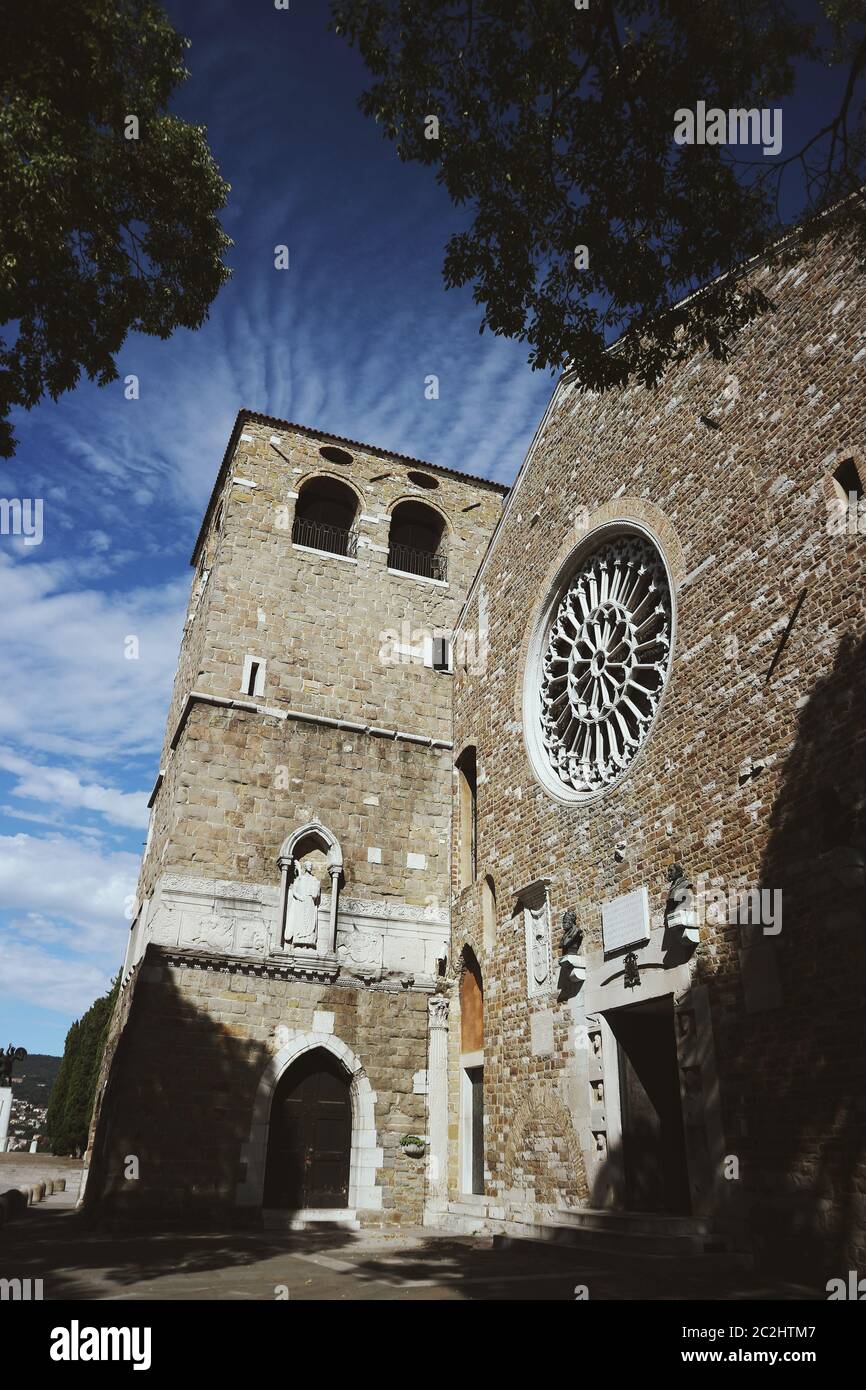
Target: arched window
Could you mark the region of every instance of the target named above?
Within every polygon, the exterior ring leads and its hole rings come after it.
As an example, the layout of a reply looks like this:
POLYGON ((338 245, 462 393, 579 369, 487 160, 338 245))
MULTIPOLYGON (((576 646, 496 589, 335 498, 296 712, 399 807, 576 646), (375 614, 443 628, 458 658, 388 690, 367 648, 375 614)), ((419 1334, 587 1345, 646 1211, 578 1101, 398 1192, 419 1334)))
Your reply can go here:
POLYGON ((864 489, 856 463, 854 459, 850 458, 841 463, 834 471, 832 475, 832 484, 835 495, 840 502, 847 506, 851 500, 852 494, 855 501, 859 501, 864 495, 864 489))
POLYGON ((302 486, 296 505, 292 534, 294 544, 355 559, 357 549, 357 526, 358 500, 352 489, 337 479, 321 476, 311 479, 302 486))
POLYGON ((482 973, 477 959, 470 946, 465 946, 462 953, 459 993, 460 1001, 460 1018, 461 1054, 474 1054, 483 1051, 483 990, 482 973))
POLYGON ((493 878, 488 873, 483 880, 481 890, 482 925, 484 949, 489 952, 493 949, 495 944, 496 922, 496 899, 495 884, 493 878))
POLYGON ((392 512, 389 536, 388 565, 390 569, 442 581, 447 580, 447 557, 445 545, 445 521, 437 511, 423 503, 409 500, 399 503, 392 512))
POLYGON ((459 886, 463 889, 475 881, 477 861, 477 796, 476 751, 473 746, 468 746, 457 760, 458 780, 458 850, 459 886))

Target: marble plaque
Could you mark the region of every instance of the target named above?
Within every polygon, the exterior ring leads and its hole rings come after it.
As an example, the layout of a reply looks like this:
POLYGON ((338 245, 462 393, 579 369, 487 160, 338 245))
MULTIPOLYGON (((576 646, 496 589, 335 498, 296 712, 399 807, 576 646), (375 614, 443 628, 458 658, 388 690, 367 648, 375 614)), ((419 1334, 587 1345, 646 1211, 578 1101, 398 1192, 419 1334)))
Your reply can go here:
POLYGON ((603 948, 607 955, 648 941, 650 934, 649 909, 647 888, 643 886, 602 905, 603 948))

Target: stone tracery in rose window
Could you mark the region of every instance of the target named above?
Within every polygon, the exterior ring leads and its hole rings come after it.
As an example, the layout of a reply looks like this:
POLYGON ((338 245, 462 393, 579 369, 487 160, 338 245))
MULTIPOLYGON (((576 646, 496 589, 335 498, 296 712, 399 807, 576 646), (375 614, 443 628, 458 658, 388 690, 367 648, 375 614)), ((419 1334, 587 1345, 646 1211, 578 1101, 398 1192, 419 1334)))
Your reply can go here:
POLYGON ((672 622, 671 593, 663 561, 654 546, 641 536, 624 535, 603 543, 580 563, 554 613, 541 669, 541 736, 551 767, 566 787, 585 796, 610 786, 624 773, 644 742, 659 704, 670 661, 672 622))

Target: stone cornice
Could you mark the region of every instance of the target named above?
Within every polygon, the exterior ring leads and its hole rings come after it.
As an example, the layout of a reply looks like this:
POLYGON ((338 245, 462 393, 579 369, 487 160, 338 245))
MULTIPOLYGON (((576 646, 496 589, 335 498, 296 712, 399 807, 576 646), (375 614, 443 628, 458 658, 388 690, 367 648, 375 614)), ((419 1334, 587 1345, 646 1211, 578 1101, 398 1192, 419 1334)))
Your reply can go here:
POLYGON ((198 703, 256 714, 267 717, 311 723, 344 731, 407 742, 445 751, 453 750, 453 740, 439 739, 403 730, 314 714, 310 712, 264 705, 253 700, 226 697, 193 690, 187 696, 170 742, 171 751, 176 748, 193 705, 198 703))
POLYGON ((362 982, 356 975, 340 975, 334 957, 311 958, 301 965, 290 955, 253 958, 193 948, 160 945, 149 943, 144 957, 139 964, 142 983, 147 983, 147 969, 162 966, 225 974, 301 982, 321 982, 348 989, 403 994, 409 992, 432 995, 436 989, 436 981, 414 978, 410 984, 397 979, 362 982))

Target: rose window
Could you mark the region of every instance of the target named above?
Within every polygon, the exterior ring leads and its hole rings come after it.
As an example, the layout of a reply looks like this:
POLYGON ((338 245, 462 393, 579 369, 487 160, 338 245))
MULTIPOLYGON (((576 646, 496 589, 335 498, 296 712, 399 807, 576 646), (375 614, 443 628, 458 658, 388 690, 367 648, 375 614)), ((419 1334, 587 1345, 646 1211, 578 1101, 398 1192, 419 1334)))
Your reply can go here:
POLYGON ((655 547, 642 537, 629 534, 604 543, 581 563, 554 612, 541 667, 541 735, 547 758, 558 779, 575 792, 585 795, 608 787, 624 773, 642 745, 657 710, 669 666, 672 628, 671 596, 664 564, 655 547))

